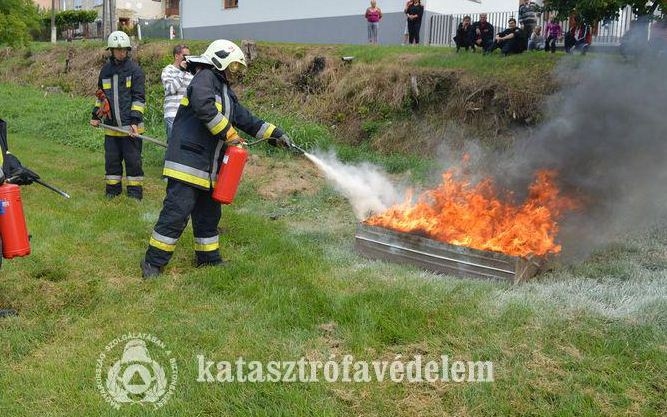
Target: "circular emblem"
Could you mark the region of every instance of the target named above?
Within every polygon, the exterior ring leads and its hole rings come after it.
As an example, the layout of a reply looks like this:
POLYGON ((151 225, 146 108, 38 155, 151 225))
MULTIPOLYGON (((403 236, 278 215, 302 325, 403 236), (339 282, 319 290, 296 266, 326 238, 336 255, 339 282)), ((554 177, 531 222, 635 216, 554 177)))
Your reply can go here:
POLYGON ((96 377, 97 387, 104 399, 116 409, 126 404, 149 404, 156 408, 161 408, 173 394, 178 377, 176 360, 166 348, 163 342, 153 335, 128 333, 114 340, 105 347, 98 357, 96 369, 96 377))

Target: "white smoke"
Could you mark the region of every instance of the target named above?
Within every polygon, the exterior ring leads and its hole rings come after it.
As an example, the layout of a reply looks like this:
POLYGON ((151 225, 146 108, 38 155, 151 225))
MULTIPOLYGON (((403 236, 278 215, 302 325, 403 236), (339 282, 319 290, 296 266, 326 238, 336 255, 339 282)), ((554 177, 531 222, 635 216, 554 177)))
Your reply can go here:
POLYGON ((401 200, 403 193, 392 183, 387 174, 381 168, 366 162, 356 165, 345 164, 336 157, 333 151, 326 153, 318 152, 314 154, 306 153, 305 156, 315 164, 325 175, 327 179, 337 191, 347 198, 352 206, 355 216, 360 220, 367 218, 369 214, 382 212, 401 200))

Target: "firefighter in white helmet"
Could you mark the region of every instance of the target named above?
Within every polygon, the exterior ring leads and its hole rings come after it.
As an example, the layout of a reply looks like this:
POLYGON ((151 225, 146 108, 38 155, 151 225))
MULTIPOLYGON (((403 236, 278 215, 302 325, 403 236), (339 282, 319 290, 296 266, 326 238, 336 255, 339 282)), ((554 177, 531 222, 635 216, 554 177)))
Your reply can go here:
POLYGON ((111 51, 111 56, 101 70, 98 81, 97 101, 93 110, 90 125, 97 127, 101 123, 125 129, 129 134, 120 133, 109 129, 105 129, 105 167, 106 197, 112 198, 122 194, 123 160, 125 164, 128 197, 141 200, 143 196, 143 173, 141 156, 142 150, 142 141, 135 136, 144 132, 143 117, 145 106, 145 79, 143 71, 138 64, 129 59, 131 44, 128 35, 121 31, 115 31, 109 35, 106 49, 111 51))
POLYGON ((212 199, 212 189, 227 146, 231 142, 241 141, 237 129, 259 139, 266 139, 272 146, 287 147, 293 146, 291 140, 281 129, 256 117, 240 103, 230 86, 230 82, 244 72, 247 64, 242 49, 228 40, 213 41, 201 56, 186 56, 187 68, 195 74, 187 89, 187 94, 182 100, 175 119, 166 155, 163 175, 168 178, 166 196, 161 213, 150 238, 145 258, 141 263, 143 278, 150 278, 159 275, 172 256, 177 242, 191 216, 193 225, 196 266, 219 265, 223 263, 219 249, 218 224, 221 217, 221 205, 212 199))

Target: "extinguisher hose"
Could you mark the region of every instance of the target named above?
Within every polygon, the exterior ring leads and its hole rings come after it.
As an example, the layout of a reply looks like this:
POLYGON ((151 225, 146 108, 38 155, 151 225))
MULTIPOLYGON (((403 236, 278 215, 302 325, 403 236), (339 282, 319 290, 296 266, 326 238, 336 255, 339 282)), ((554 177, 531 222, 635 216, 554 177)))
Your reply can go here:
MULTIPOLYGON (((241 142, 237 140, 232 141, 227 143, 229 143, 235 145, 241 144, 245 145, 249 147, 256 145, 268 139, 260 139, 255 141, 249 142, 241 142)), ((304 154, 306 153, 306 151, 297 145, 293 143, 291 143, 289 147, 290 150, 293 150, 297 152, 297 153, 304 154)))

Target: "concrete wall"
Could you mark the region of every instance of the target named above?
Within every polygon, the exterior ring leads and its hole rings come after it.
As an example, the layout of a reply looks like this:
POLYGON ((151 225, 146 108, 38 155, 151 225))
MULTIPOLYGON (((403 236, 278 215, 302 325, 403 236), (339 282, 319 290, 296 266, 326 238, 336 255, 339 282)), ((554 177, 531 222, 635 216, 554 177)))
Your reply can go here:
MULTIPOLYGON (((367 26, 363 15, 370 2, 363 0, 342 0, 313 2, 313 0, 239 0, 239 8, 223 9, 224 0, 183 1, 181 19, 184 39, 214 39, 225 38, 234 40, 251 39, 266 41, 305 43, 367 44, 367 26)), ((428 42, 430 16, 437 14, 470 13, 518 10, 519 0, 480 0, 482 4, 469 0, 424 0, 425 13, 422 25, 421 39, 424 44, 428 42)), ((403 10, 406 0, 377 0, 378 5, 383 11, 379 37, 381 44, 398 44, 402 42, 406 19, 403 10)))
MULTIPOLYGON (((231 40, 248 39, 267 41, 304 43, 355 44, 364 44, 368 43, 367 30, 367 22, 361 14, 345 16, 306 18, 296 20, 283 20, 258 23, 249 23, 186 27, 183 20, 183 33, 185 39, 218 39, 222 38, 231 40)), ((401 8, 400 12, 388 13, 383 10, 383 18, 380 23, 379 30, 379 44, 402 44, 406 21, 406 17, 401 8)), ((425 12, 422 23, 421 32, 421 43, 425 44, 431 12, 425 12)))

